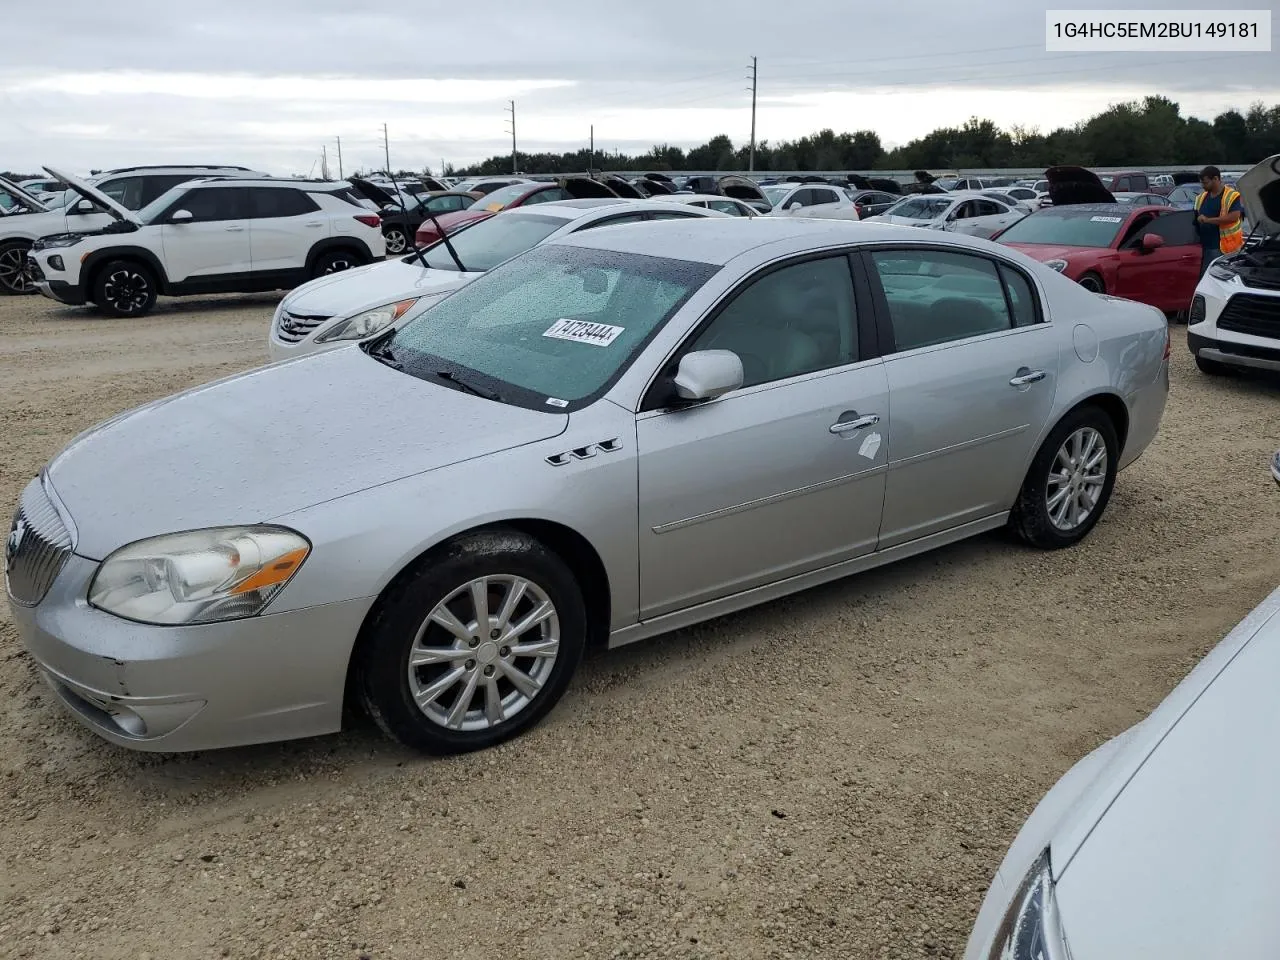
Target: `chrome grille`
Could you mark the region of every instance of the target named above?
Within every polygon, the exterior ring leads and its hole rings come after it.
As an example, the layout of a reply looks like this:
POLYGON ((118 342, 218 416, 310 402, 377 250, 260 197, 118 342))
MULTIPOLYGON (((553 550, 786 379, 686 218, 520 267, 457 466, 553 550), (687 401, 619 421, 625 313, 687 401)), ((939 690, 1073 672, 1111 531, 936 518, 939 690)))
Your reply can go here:
POLYGON ((290 343, 297 343, 303 339, 320 325, 331 318, 327 316, 304 315, 295 314, 282 310, 277 328, 277 334, 280 340, 290 343))
POLYGON ((73 545, 71 535, 45 491, 38 477, 25 488, 16 511, 5 549, 7 590, 13 599, 24 606, 35 606, 43 599, 68 558, 73 545))

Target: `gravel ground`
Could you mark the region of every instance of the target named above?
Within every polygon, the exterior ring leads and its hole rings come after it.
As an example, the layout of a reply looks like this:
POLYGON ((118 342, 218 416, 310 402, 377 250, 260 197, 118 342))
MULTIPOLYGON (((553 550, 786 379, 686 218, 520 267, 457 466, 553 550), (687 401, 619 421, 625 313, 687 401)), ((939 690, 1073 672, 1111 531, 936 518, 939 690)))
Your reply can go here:
MULTIPOLYGON (((1224 633, 1280 581, 1274 534, 1279 501, 1265 459, 1280 443, 1280 385, 1260 380, 1204 378, 1191 363, 1176 327, 1171 401, 1158 441, 1120 480, 1103 524, 1076 550, 1044 555, 992 535, 674 635, 590 659, 553 715, 531 734, 485 754, 426 760, 386 743, 367 725, 315 741, 192 755, 140 755, 113 748, 66 719, 36 678, 6 613, 0 613, 0 958, 419 958, 490 957, 875 958, 959 956, 988 880, 1021 822, 1044 791, 1085 752, 1144 716, 1224 633)), ((34 298, 0 298, 0 501, 7 512, 26 480, 75 433, 121 409, 263 362, 272 297, 165 301, 151 318, 113 321, 34 298)))

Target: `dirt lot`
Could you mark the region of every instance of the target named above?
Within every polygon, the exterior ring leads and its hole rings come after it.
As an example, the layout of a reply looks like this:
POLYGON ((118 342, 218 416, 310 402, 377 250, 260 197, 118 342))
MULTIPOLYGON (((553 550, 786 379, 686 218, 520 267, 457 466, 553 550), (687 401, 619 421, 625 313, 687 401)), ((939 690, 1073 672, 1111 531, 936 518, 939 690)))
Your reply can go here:
MULTIPOLYGON (((1208 380, 1192 366, 1176 327, 1171 403, 1158 442, 1120 479, 1106 519, 1080 549, 1041 555, 993 536, 589 661, 551 718, 526 738, 482 755, 426 760, 389 745, 366 726, 315 741, 187 756, 136 755, 109 746, 64 717, 34 675, 6 613, 0 615, 0 957, 112 959, 237 957, 368 958, 541 957, 951 957, 960 954, 987 880, 1034 801, 1081 755, 1146 714, 1219 638, 1280 581, 1275 535, 1279 496, 1266 471, 1266 455, 1280 444, 1280 385, 1252 380, 1208 380)), ((7 514, 23 483, 76 432, 117 411, 263 361, 271 298, 170 302, 143 321, 110 321, 34 298, 0 298, 0 500, 7 514)))

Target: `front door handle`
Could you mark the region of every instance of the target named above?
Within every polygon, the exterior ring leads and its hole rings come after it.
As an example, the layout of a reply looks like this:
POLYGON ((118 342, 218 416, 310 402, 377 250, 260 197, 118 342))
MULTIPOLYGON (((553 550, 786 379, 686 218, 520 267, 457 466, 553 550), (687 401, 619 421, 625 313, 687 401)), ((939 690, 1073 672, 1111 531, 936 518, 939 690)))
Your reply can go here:
POLYGON ((1016 387, 1025 386, 1043 380, 1046 376, 1046 372, 1042 370, 1038 370, 1032 371, 1024 367, 1019 369, 1018 373, 1009 381, 1010 385, 1016 387))
POLYGON ((310 227, 319 227, 323 226, 323 221, 310 221, 306 222, 305 226, 310 227))
POLYGON ((228 232, 243 232, 246 228, 242 226, 229 226, 224 229, 228 232))
POLYGON ((830 426, 829 432, 836 435, 840 435, 852 432, 872 426, 878 423, 880 419, 878 415, 874 414, 862 416, 857 416, 856 412, 851 412, 845 415, 856 419, 841 420, 830 426))

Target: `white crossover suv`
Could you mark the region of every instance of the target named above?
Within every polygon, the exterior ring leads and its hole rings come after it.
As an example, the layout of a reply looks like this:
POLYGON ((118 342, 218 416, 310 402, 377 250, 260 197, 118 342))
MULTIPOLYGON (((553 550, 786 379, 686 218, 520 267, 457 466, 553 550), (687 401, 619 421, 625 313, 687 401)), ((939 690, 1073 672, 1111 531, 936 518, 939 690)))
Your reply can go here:
POLYGON ((380 217, 357 204, 347 183, 215 177, 189 181, 172 188, 135 213, 93 187, 61 174, 76 192, 107 209, 116 220, 93 234, 68 233, 43 237, 32 243, 27 272, 43 295, 71 305, 91 303, 113 316, 139 316, 151 311, 158 296, 286 290, 311 279, 382 259, 386 255, 380 217))
POLYGON ((1210 374, 1228 373, 1233 367, 1280 371, 1280 154, 1259 163, 1239 178, 1236 187, 1240 193, 1246 220, 1253 226, 1244 250, 1215 259, 1199 282, 1190 309, 1187 332, 1188 346, 1202 372, 1210 374))
MULTIPOLYGON (((113 218, 106 208, 70 190, 51 195, 46 193, 37 196, 26 190, 36 202, 23 204, 20 210, 8 209, 9 215, 0 224, 0 295, 35 293, 34 283, 27 274, 27 253, 34 241, 44 236, 68 232, 85 233, 96 231, 112 223, 113 218)), ((251 178, 260 178, 268 175, 239 166, 202 165, 155 165, 120 168, 101 172, 84 181, 129 210, 139 210, 173 187, 190 180, 213 176, 251 178)), ((60 177, 51 173, 48 179, 38 183, 65 183, 60 177)), ((6 207, 4 196, 0 195, 0 207, 6 207)))

